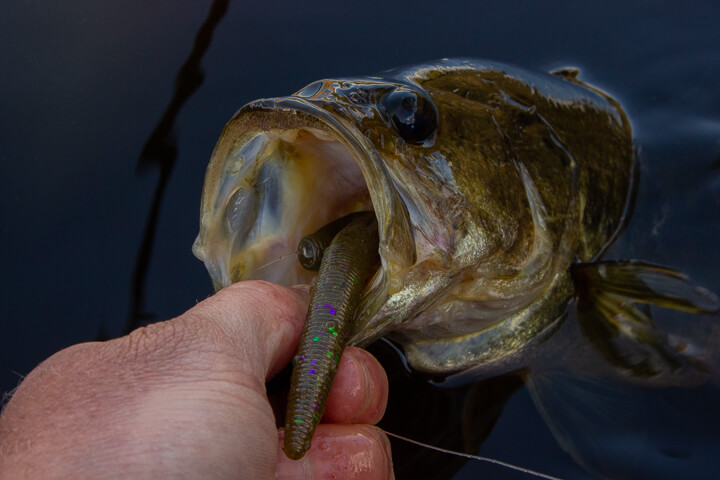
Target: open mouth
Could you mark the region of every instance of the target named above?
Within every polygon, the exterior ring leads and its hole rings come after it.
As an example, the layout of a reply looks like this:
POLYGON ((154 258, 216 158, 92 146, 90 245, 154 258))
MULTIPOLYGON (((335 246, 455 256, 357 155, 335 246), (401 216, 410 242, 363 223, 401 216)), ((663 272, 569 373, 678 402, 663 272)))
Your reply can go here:
MULTIPOLYGON (((386 210, 376 209, 374 204, 387 202, 390 182, 374 172, 367 172, 367 165, 378 164, 368 159, 368 145, 359 145, 358 136, 334 117, 301 100, 287 99, 272 102, 260 101, 244 107, 226 127, 218 143, 208 168, 202 202, 201 230, 193 248, 195 255, 206 263, 216 290, 240 280, 261 279, 287 285, 310 283, 316 273, 304 269, 296 259, 299 240, 331 222, 354 212, 375 211, 379 221, 386 210)), ((387 243, 388 230, 379 229, 380 241, 387 243)))

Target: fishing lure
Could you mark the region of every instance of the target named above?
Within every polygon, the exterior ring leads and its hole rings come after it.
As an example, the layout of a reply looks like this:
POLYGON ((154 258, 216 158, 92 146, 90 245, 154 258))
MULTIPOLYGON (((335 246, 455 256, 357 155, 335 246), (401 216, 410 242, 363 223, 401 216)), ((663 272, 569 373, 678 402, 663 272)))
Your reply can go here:
POLYGON ((312 267, 320 257, 319 272, 312 289, 309 307, 297 354, 295 358, 287 409, 283 450, 290 459, 300 459, 309 448, 316 427, 323 415, 327 398, 333 382, 362 291, 377 262, 378 243, 377 224, 373 212, 363 212, 342 219, 327 226, 314 235, 305 238, 298 249, 299 257, 306 259, 312 267), (315 254, 305 255, 312 250, 305 249, 302 245, 313 245, 317 247, 315 254), (327 248, 322 248, 330 236, 334 237, 327 248), (337 236, 331 234, 339 229, 337 236))

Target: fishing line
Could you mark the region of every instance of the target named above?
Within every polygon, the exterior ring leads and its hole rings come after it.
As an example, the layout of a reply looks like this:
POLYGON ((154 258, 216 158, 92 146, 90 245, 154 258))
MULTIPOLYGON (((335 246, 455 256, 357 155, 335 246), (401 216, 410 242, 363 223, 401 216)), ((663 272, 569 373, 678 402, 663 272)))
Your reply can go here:
POLYGON ((498 460, 486 457, 458 452, 431 445, 421 442, 396 434, 390 432, 379 427, 375 427, 388 435, 413 444, 433 450, 448 454, 491 463, 538 477, 550 480, 563 480, 561 478, 542 473, 526 468, 518 466, 498 460))
POLYGON ((299 254, 298 253, 298 251, 294 251, 281 256, 252 270, 247 273, 253 273, 264 268, 268 267, 268 266, 284 259, 290 256, 299 254))

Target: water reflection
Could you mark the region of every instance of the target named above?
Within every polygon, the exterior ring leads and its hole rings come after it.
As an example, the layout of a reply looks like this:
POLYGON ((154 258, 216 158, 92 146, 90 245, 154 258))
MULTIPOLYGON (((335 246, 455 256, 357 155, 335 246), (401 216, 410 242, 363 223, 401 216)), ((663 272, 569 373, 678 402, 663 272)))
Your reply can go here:
POLYGON ((132 280, 129 315, 125 329, 127 333, 152 320, 155 316, 145 310, 145 289, 147 276, 151 261, 160 211, 167 186, 178 156, 177 140, 175 134, 175 122, 183 106, 202 84, 204 77, 201 62, 211 43, 214 31, 227 12, 229 0, 214 0, 205 20, 197 32, 192 50, 176 75, 173 95, 170 102, 157 125, 146 141, 137 164, 137 173, 144 173, 153 169, 158 169, 160 175, 154 193, 143 235, 136 259, 132 280))

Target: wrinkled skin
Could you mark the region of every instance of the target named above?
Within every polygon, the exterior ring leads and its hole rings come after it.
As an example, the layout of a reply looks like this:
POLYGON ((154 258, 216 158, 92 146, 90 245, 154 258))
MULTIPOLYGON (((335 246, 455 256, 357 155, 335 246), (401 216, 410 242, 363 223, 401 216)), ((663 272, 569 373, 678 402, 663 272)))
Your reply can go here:
POLYGON ((310 283, 314 274, 303 270, 293 255, 266 264, 296 250, 300 238, 353 211, 374 210, 378 220, 381 266, 364 291, 350 343, 363 346, 385 334, 403 345, 410 365, 419 370, 443 375, 472 369, 476 375, 497 374, 521 366, 525 353, 556 327, 574 291, 568 267, 575 258, 588 262, 601 252, 621 225, 631 187, 633 158, 630 124, 620 106, 607 95, 577 80, 575 71, 568 70, 552 75, 533 74, 508 65, 468 60, 447 60, 389 72, 380 77, 315 82, 293 96, 253 102, 242 108, 224 128, 208 168, 202 202, 201 230, 193 250, 209 269, 215 288, 245 279, 260 278, 285 284, 310 283))
POLYGON ((25 377, 0 415, 0 476, 3 480, 50 479, 254 479, 343 478, 360 480, 393 478, 388 439, 372 425, 383 416, 388 387, 384 370, 370 354, 358 348, 347 349, 328 402, 325 420, 313 439, 313 447, 301 462, 287 459, 280 448, 284 433, 278 429, 265 384, 289 362, 297 345, 309 300, 307 289, 284 287, 260 281, 240 283, 229 287, 172 320, 155 323, 111 341, 76 344, 53 355, 25 377))

